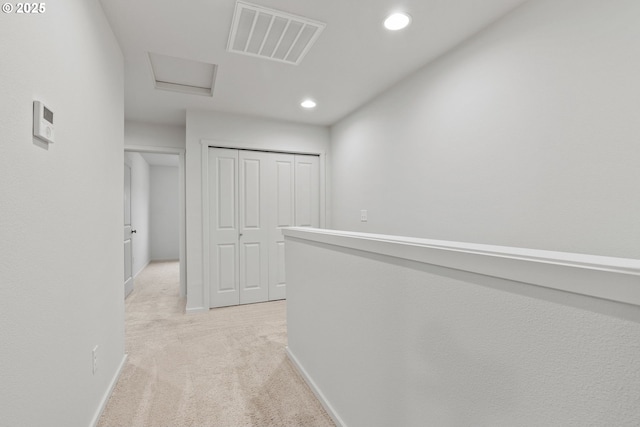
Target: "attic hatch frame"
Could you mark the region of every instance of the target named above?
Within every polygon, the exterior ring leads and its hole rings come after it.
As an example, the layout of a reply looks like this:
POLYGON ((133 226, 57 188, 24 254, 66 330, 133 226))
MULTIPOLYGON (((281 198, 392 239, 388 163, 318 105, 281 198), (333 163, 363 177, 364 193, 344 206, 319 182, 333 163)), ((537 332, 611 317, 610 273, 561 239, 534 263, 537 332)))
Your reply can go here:
POLYGON ((281 11, 264 7, 238 0, 235 7, 231 28, 227 45, 227 51, 231 52, 298 66, 325 28, 326 24, 318 21, 281 11), (243 19, 251 19, 251 14, 253 16, 249 31, 246 31, 248 21, 243 19), (265 23, 264 18, 269 19, 267 29, 263 28, 265 23))

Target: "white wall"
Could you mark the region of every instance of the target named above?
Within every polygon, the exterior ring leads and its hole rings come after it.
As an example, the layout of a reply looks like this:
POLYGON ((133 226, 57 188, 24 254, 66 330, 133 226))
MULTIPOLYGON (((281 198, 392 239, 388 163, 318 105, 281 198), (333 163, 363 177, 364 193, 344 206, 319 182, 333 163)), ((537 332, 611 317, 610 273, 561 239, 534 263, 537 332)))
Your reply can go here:
POLYGON ((185 127, 181 126, 133 121, 125 121, 124 136, 125 146, 143 146, 177 148, 185 148, 185 127))
POLYGON ((151 165, 150 170, 150 228, 151 260, 179 260, 179 182, 178 167, 151 165))
MULTIPOLYGON (((635 197, 640 179, 637 113, 640 109, 640 57, 631 54, 640 48, 640 28, 636 23, 640 2, 628 0, 539 0, 528 2, 483 33, 416 73, 332 128, 333 228, 633 258, 640 259, 640 198, 635 197), (359 222, 360 209, 368 209, 369 223, 359 222)), ((287 241, 289 344, 292 352, 302 354, 303 365, 336 407, 347 425, 433 425, 637 425, 640 421, 638 409, 638 348, 640 313, 638 307, 493 278, 351 251, 287 241), (304 293, 302 305, 295 304, 297 291, 304 293), (347 387, 347 375, 358 389, 347 387)))
POLYGON ((0 279, 0 426, 86 426, 90 425, 124 357, 123 244, 123 56, 97 0, 68 0, 63 2, 46 2, 46 12, 40 15, 2 14, 0 26, 0 94, 0 279), (32 103, 41 99, 54 113, 56 142, 46 148, 32 137, 32 103), (92 348, 99 345, 97 374, 92 374, 92 348))
MULTIPOLYGON (((202 170, 201 139, 220 141, 225 147, 295 152, 322 153, 329 157, 329 129, 325 127, 299 124, 236 115, 232 114, 201 111, 187 111, 186 138, 186 202, 187 214, 186 218, 187 234, 187 310, 196 310, 209 307, 203 297, 202 260, 202 170)), ((328 187, 325 192, 330 193, 328 187)))
POLYGON ((132 228, 136 230, 136 233, 132 235, 133 273, 134 277, 141 272, 151 259, 150 199, 150 167, 143 157, 139 153, 133 152, 125 152, 125 161, 132 168, 131 187, 131 214, 132 228))
POLYGON ((538 0, 527 3, 483 33, 407 79, 332 128, 333 228, 342 229, 625 257, 640 258, 640 198, 636 196, 640 179, 639 157, 640 112, 640 56, 632 54, 640 49, 640 28, 636 19, 640 12, 640 2, 633 0, 538 0), (360 209, 368 209, 369 223, 359 223, 360 209))
POLYGON ((544 288, 553 275, 544 274, 544 269, 588 287, 601 288, 637 280, 639 262, 619 262, 629 267, 625 277, 597 264, 593 257, 581 256, 589 263, 567 266, 560 258, 543 261, 538 251, 473 255, 477 247, 458 252, 427 245, 422 247, 414 239, 404 244, 377 242, 374 237, 313 240, 316 236, 286 236, 288 350, 344 427, 477 426, 495 427, 556 426, 640 426, 640 307, 544 288), (542 286, 536 286, 508 279, 514 272, 542 286), (473 272, 488 267, 493 276, 473 272), (455 268, 443 268, 448 264, 457 264, 455 268))

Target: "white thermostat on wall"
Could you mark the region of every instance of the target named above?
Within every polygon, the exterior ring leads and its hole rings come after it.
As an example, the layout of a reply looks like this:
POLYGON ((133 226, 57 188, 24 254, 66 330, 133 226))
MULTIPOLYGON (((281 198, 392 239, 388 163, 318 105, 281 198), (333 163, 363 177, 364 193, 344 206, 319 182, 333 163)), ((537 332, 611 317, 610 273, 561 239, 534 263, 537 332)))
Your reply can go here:
POLYGON ((33 106, 33 133, 35 137, 47 142, 53 143, 55 139, 54 127, 53 112, 40 101, 34 101, 33 106))

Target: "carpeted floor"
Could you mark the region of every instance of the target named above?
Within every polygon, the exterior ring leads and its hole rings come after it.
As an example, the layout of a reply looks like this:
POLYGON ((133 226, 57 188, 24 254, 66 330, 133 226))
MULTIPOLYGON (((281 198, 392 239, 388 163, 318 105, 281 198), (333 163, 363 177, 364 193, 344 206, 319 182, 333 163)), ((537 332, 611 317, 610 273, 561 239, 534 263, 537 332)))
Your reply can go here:
POLYGON ((320 404, 286 357, 286 301, 280 301, 216 309, 203 314, 184 315, 184 300, 179 297, 178 262, 160 262, 150 264, 136 279, 134 292, 126 299, 126 350, 130 356, 97 427, 127 427, 150 426, 156 427, 259 426, 321 427, 334 425, 320 404))

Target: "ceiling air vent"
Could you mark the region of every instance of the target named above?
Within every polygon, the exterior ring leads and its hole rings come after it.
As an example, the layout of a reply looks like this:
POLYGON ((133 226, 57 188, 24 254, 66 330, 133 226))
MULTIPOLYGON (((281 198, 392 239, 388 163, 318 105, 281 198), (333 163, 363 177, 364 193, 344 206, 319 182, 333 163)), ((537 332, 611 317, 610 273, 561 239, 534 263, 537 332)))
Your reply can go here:
POLYGON ((227 48, 227 51, 298 65, 324 29, 325 24, 321 22, 279 11, 243 2, 237 1, 227 48))

